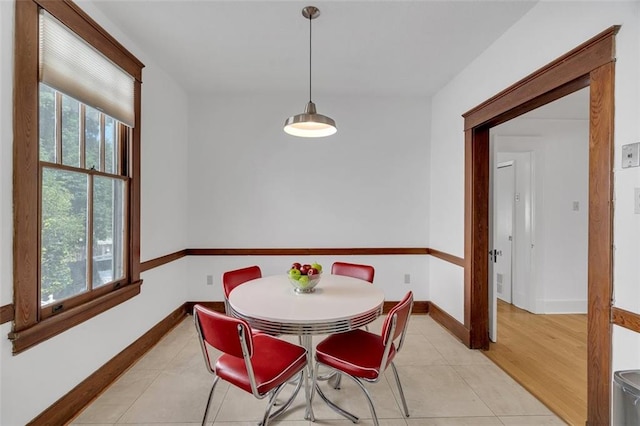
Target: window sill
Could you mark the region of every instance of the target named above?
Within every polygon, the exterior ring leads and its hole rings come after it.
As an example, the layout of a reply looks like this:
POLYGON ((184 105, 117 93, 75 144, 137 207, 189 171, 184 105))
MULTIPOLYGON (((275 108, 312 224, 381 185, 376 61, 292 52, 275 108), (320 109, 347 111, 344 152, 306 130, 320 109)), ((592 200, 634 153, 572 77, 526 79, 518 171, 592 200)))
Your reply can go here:
POLYGON ((13 343, 13 348, 12 353, 15 355, 73 327, 113 307, 126 301, 139 294, 142 280, 140 280, 92 300, 80 306, 75 307, 54 316, 46 319, 31 327, 18 331, 11 332, 8 337, 13 343))

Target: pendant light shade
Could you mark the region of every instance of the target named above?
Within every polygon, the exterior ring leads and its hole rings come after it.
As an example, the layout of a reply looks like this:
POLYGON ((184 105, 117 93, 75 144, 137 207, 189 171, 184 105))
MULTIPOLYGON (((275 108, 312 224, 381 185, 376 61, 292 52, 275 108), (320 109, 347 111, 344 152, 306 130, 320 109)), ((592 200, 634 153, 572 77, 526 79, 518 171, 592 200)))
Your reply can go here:
POLYGON ((315 104, 310 101, 307 105, 304 113, 290 117, 286 120, 284 128, 285 132, 294 136, 305 137, 320 137, 329 136, 336 133, 337 129, 334 120, 321 114, 317 114, 315 104))
POLYGON ((302 11, 302 15, 309 20, 309 101, 306 106, 304 113, 295 115, 288 118, 285 122, 284 131, 289 134, 300 137, 323 137, 333 135, 337 130, 335 121, 329 117, 317 113, 315 104, 312 102, 311 91, 312 86, 311 73, 312 69, 311 30, 311 21, 320 15, 320 10, 313 6, 307 6, 302 11))

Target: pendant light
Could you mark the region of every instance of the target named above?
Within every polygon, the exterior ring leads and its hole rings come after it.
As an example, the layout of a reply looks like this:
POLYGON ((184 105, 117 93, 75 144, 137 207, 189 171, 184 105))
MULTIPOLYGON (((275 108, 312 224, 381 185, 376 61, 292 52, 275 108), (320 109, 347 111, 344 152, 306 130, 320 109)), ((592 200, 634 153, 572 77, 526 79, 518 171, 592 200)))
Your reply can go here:
POLYGON ((308 6, 302 9, 302 15, 309 20, 309 101, 306 106, 304 113, 292 116, 285 121, 284 130, 285 132, 294 136, 305 137, 323 137, 333 135, 337 130, 335 121, 329 117, 317 113, 315 104, 312 102, 311 91, 312 52, 311 47, 311 21, 320 15, 319 9, 313 6, 308 6))

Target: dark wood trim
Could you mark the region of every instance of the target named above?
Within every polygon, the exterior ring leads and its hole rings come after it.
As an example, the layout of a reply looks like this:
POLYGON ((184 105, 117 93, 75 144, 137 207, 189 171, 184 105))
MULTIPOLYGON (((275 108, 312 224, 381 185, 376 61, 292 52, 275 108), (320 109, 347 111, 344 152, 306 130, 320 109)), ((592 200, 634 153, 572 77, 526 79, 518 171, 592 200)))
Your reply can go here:
POLYGON ((469 190, 465 194, 465 223, 465 234, 474 234, 465 236, 465 258, 467 262, 464 275, 464 292, 465 296, 464 317, 464 326, 470 330, 470 347, 477 349, 488 349, 489 345, 488 329, 489 325, 488 312, 488 286, 489 272, 488 268, 489 220, 489 195, 490 153, 489 130, 488 126, 465 131, 465 156, 467 163, 465 188, 469 190), (475 303, 466 303, 471 299, 475 303))
MULTIPOLYGON (((465 119, 464 129, 468 130, 483 125, 496 125, 496 119, 500 116, 524 105, 531 106, 527 110, 519 112, 522 114, 544 104, 533 105, 529 103, 542 96, 576 80, 582 79, 593 70, 598 67, 615 60, 615 51, 612 47, 612 40, 619 30, 621 26, 612 26, 552 62, 541 68, 472 109, 462 115, 465 119)), ((554 99, 546 99, 548 103, 554 99)), ((574 91, 580 89, 574 86, 574 91)))
POLYGON ((188 248, 176 252, 146 261, 141 263, 140 272, 144 272, 163 265, 186 256, 238 256, 255 255, 270 256, 293 255, 431 255, 440 259, 459 266, 464 267, 465 263, 464 259, 447 253, 442 251, 428 248, 342 248, 336 249, 322 248, 300 249, 238 248, 188 248))
MULTIPOLYGON (((429 301, 414 301, 413 303, 412 314, 429 314, 429 301)), ((383 306, 383 314, 388 313, 393 307, 399 303, 399 301, 384 301, 383 306)))
POLYGON ((613 262, 612 243, 613 148, 615 36, 620 27, 613 26, 464 114, 465 148, 465 326, 471 330, 470 348, 486 347, 488 343, 488 278, 486 270, 488 250, 488 213, 486 208, 488 189, 488 158, 485 154, 489 127, 528 111, 558 96, 590 85, 589 212, 588 321, 588 425, 610 424, 611 364, 611 300, 613 281, 612 266, 613 262))
POLYGON ((130 214, 128 218, 129 236, 129 257, 128 255, 130 277, 132 281, 136 281, 140 279, 141 268, 140 261, 141 231, 140 220, 141 222, 141 91, 142 83, 136 79, 134 90, 134 101, 135 121, 131 136, 127 138, 129 143, 128 169, 128 174, 131 179, 129 187, 129 198, 130 214))
POLYGON ((19 353, 27 349, 93 317, 139 294, 142 281, 128 285, 79 306, 70 309, 54 316, 29 328, 19 331, 13 331, 9 333, 9 339, 13 341, 13 354, 19 353))
POLYGON ((13 265, 14 287, 13 303, 15 312, 14 317, 14 330, 23 330, 37 323, 38 280, 38 267, 39 263, 38 246, 39 237, 38 226, 39 211, 38 190, 38 56, 38 6, 30 1, 15 1, 15 12, 14 51, 21 53, 14 55, 13 125, 14 129, 13 154, 13 221, 14 225, 13 246, 13 265))
POLYGON ((301 256, 308 255, 424 255, 428 254, 428 248, 187 248, 187 255, 202 256, 286 256, 297 255, 301 256))
POLYGON ((496 117, 486 124, 492 127, 496 126, 519 116, 534 109, 547 104, 588 86, 589 84, 589 79, 588 75, 585 75, 549 91, 520 105, 519 106, 496 117))
POLYGON ((141 82, 141 72, 145 65, 140 61, 87 14, 77 5, 69 0, 34 0, 32 1, 50 13, 71 29, 82 38, 137 80, 141 82))
POLYGON ((465 259, 461 258, 442 251, 429 248, 428 250, 428 254, 435 257, 440 259, 458 266, 465 267, 465 259))
POLYGON ((84 408, 159 341, 165 335, 185 318, 186 314, 184 306, 180 306, 138 339, 101 367, 27 424, 31 426, 67 424, 84 408))
POLYGON ((439 307, 439 306, 432 302, 428 302, 428 311, 430 316, 437 322, 459 339, 467 346, 469 346, 471 333, 465 326, 439 307))
MULTIPOLYGON (((590 74, 590 88, 589 203, 588 270, 588 316, 587 353, 588 411, 587 424, 594 425, 609 423, 611 402, 610 387, 612 376, 612 346, 611 303, 613 291, 613 201, 614 105, 615 62, 610 62, 593 70, 590 74)), ((614 39, 612 35, 610 42, 612 51, 614 39)))
POLYGON ((220 301, 189 301, 184 303, 184 307, 185 313, 191 316, 193 312, 193 308, 197 303, 207 308, 221 313, 225 313, 225 306, 224 302, 220 301))
POLYGON ((612 316, 611 320, 612 324, 620 326, 633 331, 640 334, 640 314, 619 308, 613 306, 612 311, 612 316))
POLYGON ((179 251, 166 255, 143 262, 140 265, 140 272, 144 272, 146 271, 163 265, 186 256, 188 249, 184 249, 179 251))
POLYGON ((6 305, 0 306, 0 324, 2 324, 13 321, 14 317, 14 308, 12 304, 10 304, 6 305))

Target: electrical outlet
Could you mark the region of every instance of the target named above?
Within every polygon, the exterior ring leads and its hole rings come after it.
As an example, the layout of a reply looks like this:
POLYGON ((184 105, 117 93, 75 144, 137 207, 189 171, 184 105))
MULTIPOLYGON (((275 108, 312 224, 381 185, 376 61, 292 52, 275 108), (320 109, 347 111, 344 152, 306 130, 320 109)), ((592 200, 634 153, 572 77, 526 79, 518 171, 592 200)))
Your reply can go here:
POLYGON ((411 278, 410 274, 405 274, 404 277, 404 283, 406 284, 410 284, 411 282, 411 278))
POLYGON ((213 285, 213 275, 207 275, 206 278, 207 285, 213 285))

